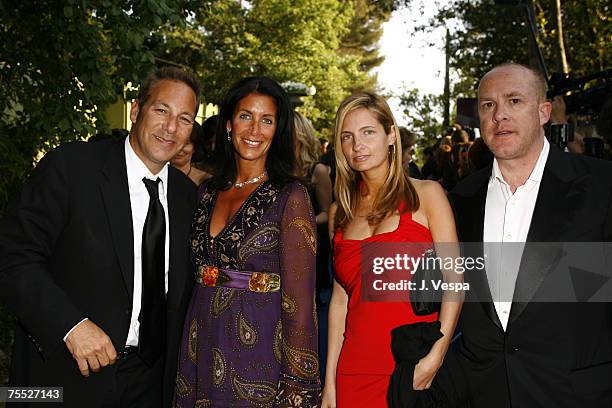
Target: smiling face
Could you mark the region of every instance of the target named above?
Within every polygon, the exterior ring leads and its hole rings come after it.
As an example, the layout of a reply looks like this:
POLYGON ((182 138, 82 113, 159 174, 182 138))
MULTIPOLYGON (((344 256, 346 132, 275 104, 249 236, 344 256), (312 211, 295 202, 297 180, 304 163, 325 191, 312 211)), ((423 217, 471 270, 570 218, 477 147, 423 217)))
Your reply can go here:
POLYGON ((130 143, 135 153, 153 174, 159 173, 165 164, 169 161, 188 143, 196 110, 196 95, 189 86, 181 82, 166 80, 160 80, 152 88, 146 102, 142 107, 137 100, 131 105, 130 118, 133 124, 130 134, 130 143))
POLYGON ((383 126, 374 114, 369 110, 365 108, 358 108, 346 114, 342 124, 340 136, 341 148, 349 166, 355 171, 361 172, 382 170, 386 172, 389 166, 389 146, 394 143, 394 133, 386 134, 383 126))
POLYGON ((545 100, 538 86, 538 81, 532 72, 521 66, 508 65, 495 68, 484 76, 479 87, 479 105, 480 127, 483 139, 498 160, 512 160, 533 156, 537 157, 543 143, 544 133, 542 126, 547 122, 550 116, 551 104, 545 100))
POLYGON ((239 101, 235 108, 232 120, 227 122, 226 129, 231 132, 231 137, 237 160, 245 160, 256 164, 260 164, 264 169, 268 151, 271 145, 276 129, 276 119, 277 107, 274 98, 270 96, 258 93, 250 93, 239 101))

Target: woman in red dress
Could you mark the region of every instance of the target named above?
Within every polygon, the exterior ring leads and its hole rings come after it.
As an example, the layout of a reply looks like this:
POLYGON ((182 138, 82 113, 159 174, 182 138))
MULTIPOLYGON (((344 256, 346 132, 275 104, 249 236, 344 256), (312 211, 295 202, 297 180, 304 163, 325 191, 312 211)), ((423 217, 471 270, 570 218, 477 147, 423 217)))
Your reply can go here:
POLYGON ((376 95, 362 92, 348 97, 340 106, 336 118, 335 137, 337 172, 335 189, 337 200, 330 208, 330 234, 333 235, 335 278, 329 314, 328 354, 322 407, 387 407, 386 394, 394 364, 391 348, 391 329, 405 324, 440 320, 443 337, 435 343, 429 353, 416 364, 412 384, 405 384, 418 391, 429 388, 448 350, 461 308, 461 301, 449 301, 445 293, 439 315, 415 316, 409 302, 364 302, 362 298, 361 252, 363 243, 412 242, 436 247, 439 257, 450 250, 456 256, 451 246, 438 243, 457 243, 454 219, 444 191, 437 182, 410 179, 402 168, 401 143, 397 126, 390 110, 384 99, 376 95))

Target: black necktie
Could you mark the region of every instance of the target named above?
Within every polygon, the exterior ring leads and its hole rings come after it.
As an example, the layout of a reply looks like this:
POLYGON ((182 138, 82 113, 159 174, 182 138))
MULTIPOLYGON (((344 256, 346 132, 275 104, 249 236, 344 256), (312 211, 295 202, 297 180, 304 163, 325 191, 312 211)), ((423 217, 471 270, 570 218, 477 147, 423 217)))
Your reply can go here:
POLYGON ((143 230, 141 259, 142 265, 142 289, 139 338, 139 354, 148 366, 152 366, 165 349, 165 325, 166 321, 165 294, 165 244, 166 230, 164 209, 159 199, 159 191, 158 186, 160 179, 153 180, 142 178, 150 197, 148 210, 143 230))

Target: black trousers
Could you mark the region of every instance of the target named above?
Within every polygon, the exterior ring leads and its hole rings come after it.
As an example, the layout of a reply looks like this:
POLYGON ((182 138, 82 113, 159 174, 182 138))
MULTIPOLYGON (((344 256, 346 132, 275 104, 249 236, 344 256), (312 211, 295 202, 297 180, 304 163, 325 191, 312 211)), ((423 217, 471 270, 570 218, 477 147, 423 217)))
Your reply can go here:
MULTIPOLYGON (((162 408, 163 366, 164 358, 162 355, 152 367, 148 367, 137 354, 133 353, 122 359, 117 360, 114 365, 102 368, 99 373, 90 373, 90 377, 86 379, 81 376, 75 362, 70 361, 73 376, 82 382, 83 387, 79 389, 78 382, 72 381, 64 383, 58 373, 58 381, 54 384, 47 384, 44 386, 62 386, 64 390, 64 403, 26 402, 15 402, 7 403, 7 408, 42 408, 46 407, 55 408, 61 407, 88 408, 162 408), (101 376, 104 376, 104 386, 88 387, 91 381, 101 380, 101 376), (83 403, 84 399, 89 402, 83 403)), ((37 384, 31 384, 27 386, 34 386, 37 384)))
POLYGON ((113 389, 107 395, 102 406, 106 408, 153 408, 162 407, 163 356, 159 358, 153 367, 148 367, 136 353, 134 353, 116 362, 117 367, 113 389))

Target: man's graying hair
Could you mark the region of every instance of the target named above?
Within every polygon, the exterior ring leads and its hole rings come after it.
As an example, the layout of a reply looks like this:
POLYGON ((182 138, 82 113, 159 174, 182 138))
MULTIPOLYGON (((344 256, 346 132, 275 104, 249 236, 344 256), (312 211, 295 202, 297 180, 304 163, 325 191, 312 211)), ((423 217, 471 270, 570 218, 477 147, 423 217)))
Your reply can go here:
POLYGON ((183 83, 192 89, 196 97, 196 115, 199 108, 200 102, 200 83, 198 79, 192 71, 170 66, 164 66, 166 67, 156 68, 150 72, 142 83, 138 92, 137 98, 140 106, 143 106, 147 101, 150 95, 151 90, 160 80, 169 80, 183 83))

